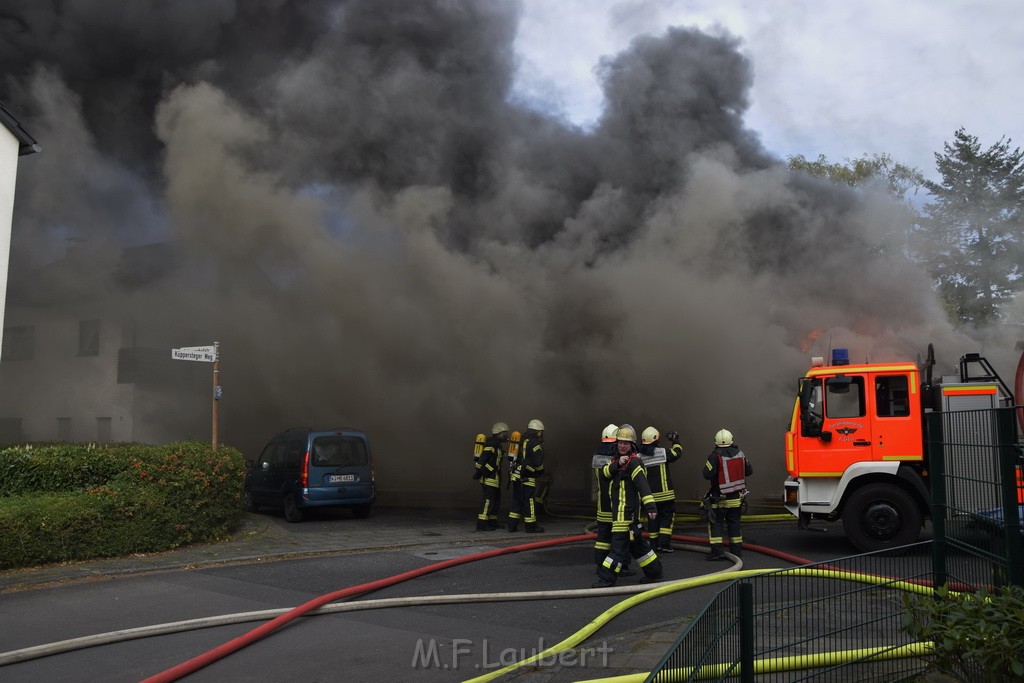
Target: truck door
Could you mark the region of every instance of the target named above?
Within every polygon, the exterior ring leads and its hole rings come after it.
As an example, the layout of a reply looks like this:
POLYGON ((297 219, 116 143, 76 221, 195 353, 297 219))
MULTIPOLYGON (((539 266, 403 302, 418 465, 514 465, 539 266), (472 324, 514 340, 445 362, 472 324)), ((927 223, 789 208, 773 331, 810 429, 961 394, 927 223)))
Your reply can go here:
POLYGON ((916 374, 878 374, 873 377, 874 391, 873 430, 875 459, 890 461, 918 461, 923 459, 923 445, 920 412, 920 401, 917 393, 916 374))
POLYGON ((865 377, 861 375, 841 374, 833 376, 809 378, 804 381, 814 383, 806 388, 808 424, 803 427, 799 441, 799 467, 801 476, 839 476, 853 463, 872 459, 872 445, 871 422, 867 416, 867 405, 865 389, 865 377))

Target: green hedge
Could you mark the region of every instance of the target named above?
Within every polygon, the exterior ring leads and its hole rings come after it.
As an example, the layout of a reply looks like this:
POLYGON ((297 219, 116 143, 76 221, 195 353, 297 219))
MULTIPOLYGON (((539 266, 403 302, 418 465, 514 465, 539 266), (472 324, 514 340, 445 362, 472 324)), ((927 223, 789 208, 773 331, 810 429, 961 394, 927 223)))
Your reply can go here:
POLYGON ((19 446, 0 450, 0 569, 172 549, 189 543, 219 539, 231 531, 240 518, 243 457, 236 449, 222 446, 216 453, 209 444, 191 442, 154 446, 136 444, 19 446))

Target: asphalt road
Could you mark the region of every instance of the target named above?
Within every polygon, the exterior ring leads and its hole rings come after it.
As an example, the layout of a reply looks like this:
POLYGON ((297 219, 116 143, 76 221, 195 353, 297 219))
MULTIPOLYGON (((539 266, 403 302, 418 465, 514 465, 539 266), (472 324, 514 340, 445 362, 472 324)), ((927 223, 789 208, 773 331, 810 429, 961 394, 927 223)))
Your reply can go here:
MULTIPOLYGON (((111 631, 218 615, 297 606, 326 593, 431 565, 437 561, 510 545, 582 533, 583 520, 546 520, 547 534, 472 533, 472 523, 453 511, 378 510, 368 521, 328 515, 297 525, 286 525, 275 512, 251 516, 250 524, 265 525, 241 541, 163 555, 107 561, 82 573, 80 565, 40 574, 8 573, 0 597, 5 626, 0 633, 0 652, 111 631), (216 561, 195 559, 217 553, 216 561)), ((266 681, 402 680, 445 681, 469 679, 561 641, 628 596, 606 596, 513 602, 408 606, 307 617, 291 623, 271 635, 187 677, 195 681, 253 680, 266 681)), ((519 670, 501 680, 564 681, 603 677, 650 670, 685 626, 721 588, 718 584, 651 600, 619 615, 581 645, 575 655, 519 670)), ((154 675, 247 632, 261 621, 137 639, 0 666, 0 681, 136 681, 154 675)), ((432 573, 355 599, 589 588, 595 577, 591 543, 582 542, 486 559, 432 573)), ((854 554, 837 527, 826 533, 798 531, 794 523, 746 524, 746 540, 816 561, 854 554)), ((663 557, 666 579, 686 578, 725 568, 696 552, 681 550, 663 557)), ((746 568, 790 566, 780 560, 746 552, 746 568)), ((619 585, 635 583, 637 578, 622 578, 619 585)))

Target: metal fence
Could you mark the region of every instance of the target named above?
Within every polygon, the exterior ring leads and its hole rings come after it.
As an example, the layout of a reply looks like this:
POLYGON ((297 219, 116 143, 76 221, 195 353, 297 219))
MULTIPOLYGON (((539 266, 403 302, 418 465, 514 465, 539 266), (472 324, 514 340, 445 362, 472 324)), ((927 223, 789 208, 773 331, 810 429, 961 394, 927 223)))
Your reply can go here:
POLYGON ((1021 456, 1015 429, 1016 407, 994 409, 932 413, 927 416, 927 438, 931 473, 932 515, 936 580, 940 583, 959 582, 975 587, 989 587, 1007 585, 1024 585, 1024 548, 1022 541, 1022 518, 1024 514, 1024 491, 1020 477, 1021 456))
POLYGON ((730 679, 769 681, 829 680, 894 681, 924 671, 926 663, 917 657, 913 639, 902 632, 903 596, 907 591, 927 593, 931 591, 932 555, 929 541, 894 550, 860 555, 797 568, 744 577, 727 586, 690 625, 646 680, 656 682, 730 679))
POLYGON ((906 593, 931 594, 936 586, 948 585, 962 591, 1024 583, 1024 539, 1020 533, 1024 516, 1024 487, 1019 470, 1022 461, 1016 436, 1014 408, 932 413, 926 419, 932 494, 933 541, 738 579, 722 591, 692 622, 646 680, 653 682, 740 679, 744 681, 895 681, 913 678, 927 670, 926 650, 902 630, 906 593))

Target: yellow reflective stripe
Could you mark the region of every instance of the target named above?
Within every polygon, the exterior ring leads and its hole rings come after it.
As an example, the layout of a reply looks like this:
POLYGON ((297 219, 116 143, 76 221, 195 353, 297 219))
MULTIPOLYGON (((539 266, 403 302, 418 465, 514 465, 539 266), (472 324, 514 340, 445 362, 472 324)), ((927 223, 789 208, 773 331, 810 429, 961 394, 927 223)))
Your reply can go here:
POLYGON ((644 567, 652 562, 657 559, 657 555, 653 551, 649 551, 649 552, 640 558, 637 559, 637 562, 640 567, 644 567))
POLYGON ((957 387, 942 387, 942 393, 945 395, 970 395, 974 394, 981 395, 993 394, 997 393, 996 385, 973 385, 975 386, 957 387))
POLYGON ((833 472, 800 472, 800 477, 839 477, 844 473, 841 471, 835 471, 833 472))
POLYGON ((808 371, 806 376, 810 377, 831 376, 838 374, 876 373, 883 372, 910 372, 916 375, 917 367, 911 363, 900 363, 902 364, 882 365, 860 364, 856 365, 840 366, 828 366, 820 368, 814 368, 808 371))
POLYGON ((882 457, 882 461, 909 461, 922 460, 924 459, 923 455, 887 455, 882 457))

